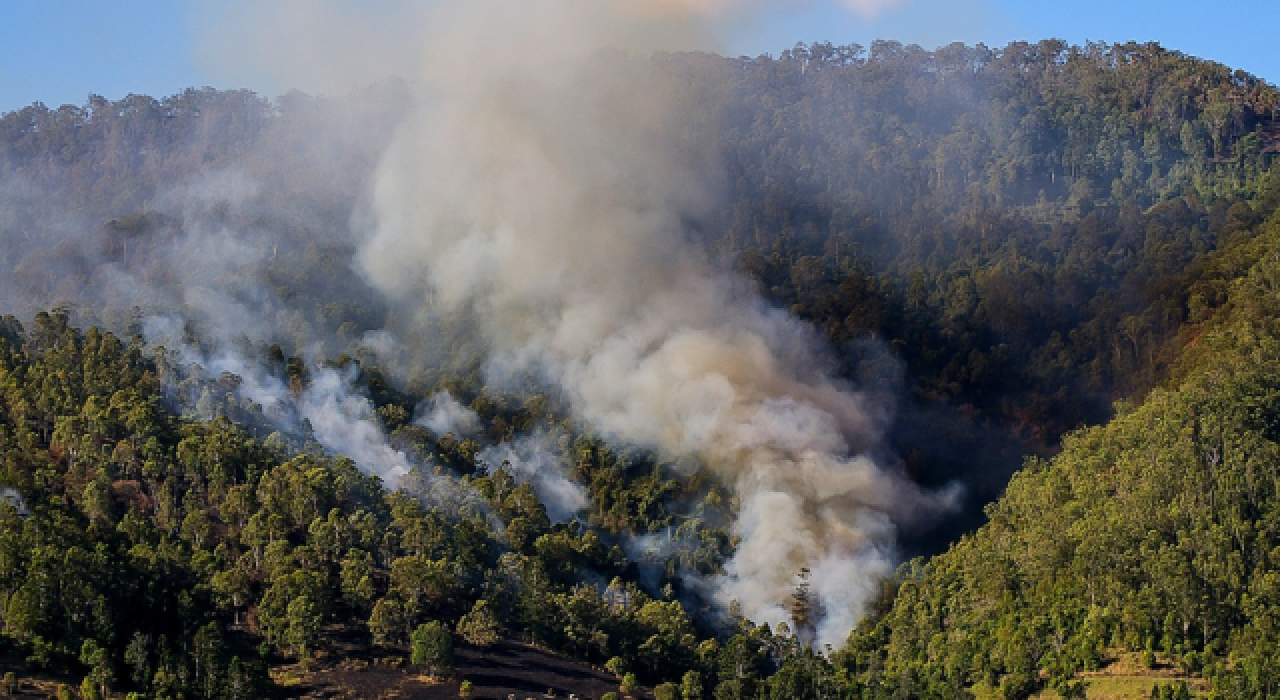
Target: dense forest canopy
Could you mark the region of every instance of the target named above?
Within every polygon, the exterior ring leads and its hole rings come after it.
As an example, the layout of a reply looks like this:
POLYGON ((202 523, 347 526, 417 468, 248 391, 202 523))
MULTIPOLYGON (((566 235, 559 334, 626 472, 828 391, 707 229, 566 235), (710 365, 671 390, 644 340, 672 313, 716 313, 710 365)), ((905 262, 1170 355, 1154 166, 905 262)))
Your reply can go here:
MULTIPOLYGON (((1053 445, 1064 430, 1105 418, 1112 400, 1146 390, 1164 374, 1185 317, 1202 312, 1205 300, 1185 298, 1185 275, 1225 240, 1253 228, 1271 206, 1276 90, 1251 76, 1150 44, 1068 46, 1048 41, 993 49, 956 45, 930 52, 886 41, 863 47, 800 46, 776 58, 730 59, 698 54, 655 55, 650 68, 678 79, 683 140, 711 145, 727 165, 723 201, 698 226, 708 245, 741 264, 771 301, 816 324, 838 349, 846 376, 886 371, 865 356, 886 347, 905 364, 912 399, 897 424, 910 469, 931 484, 973 471, 921 442, 939 412, 991 451, 981 462, 1007 465, 975 494, 975 503, 991 498, 1024 451, 1053 445)), ((330 356, 347 349, 332 339, 404 325, 349 267, 353 221, 379 155, 413 99, 402 84, 389 84, 343 98, 317 100, 295 92, 273 102, 244 91, 193 90, 160 100, 135 95, 114 103, 93 96, 83 107, 26 107, 2 118, 5 216, 0 255, 6 304, 20 316, 68 302, 89 322, 124 330, 136 315, 174 310, 237 328, 224 309, 237 308, 287 350, 324 342, 330 356), (189 298, 196 286, 216 290, 217 300, 189 298), (197 255, 211 264, 193 271, 184 263, 197 255)), ((462 362, 481 352, 430 333, 412 344, 423 351, 414 371, 462 362)))
POLYGON ((687 221, 688 253, 744 276, 767 303, 804 321, 825 347, 816 361, 876 406, 887 437, 870 449, 896 475, 947 501, 931 519, 896 523, 906 554, 929 553, 885 577, 846 644, 813 652, 826 611, 819 584, 797 569, 783 624, 757 624, 706 590, 735 561, 743 499, 726 480, 646 445, 631 446, 579 419, 573 395, 532 375, 493 379, 493 340, 475 332, 477 309, 390 298, 357 262, 375 215, 368 191, 422 97, 398 81, 335 98, 194 89, 162 100, 138 95, 52 109, 38 104, 0 116, 0 303, 9 315, 0 324, 0 468, 6 493, 0 547, 5 645, 30 663, 84 678, 84 694, 128 689, 156 697, 258 697, 272 684, 266 668, 284 658, 314 658, 336 628, 425 666, 447 666, 440 645, 489 645, 501 635, 531 641, 688 697, 1026 697, 1048 685, 1066 697, 1083 691, 1078 676, 1126 653, 1148 653, 1203 679, 1222 697, 1267 697, 1278 682, 1276 549, 1276 249, 1280 228, 1280 91, 1253 76, 1151 44, 1073 46, 1047 40, 1003 47, 803 44, 777 57, 728 58, 707 54, 601 55, 601 70, 637 72, 667 93, 682 148, 718 164, 715 192, 687 221))

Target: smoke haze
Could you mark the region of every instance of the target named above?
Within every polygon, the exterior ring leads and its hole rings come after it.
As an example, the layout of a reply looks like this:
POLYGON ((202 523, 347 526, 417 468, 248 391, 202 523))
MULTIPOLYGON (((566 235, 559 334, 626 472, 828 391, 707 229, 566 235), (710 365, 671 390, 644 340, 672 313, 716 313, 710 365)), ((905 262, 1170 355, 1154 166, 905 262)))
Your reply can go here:
POLYGON ((923 493, 873 460, 892 411, 831 377, 821 344, 807 327, 759 300, 748 286, 688 241, 690 231, 717 200, 720 177, 716 156, 680 139, 679 101, 697 98, 639 62, 625 62, 599 46, 628 45, 658 28, 683 37, 699 33, 696 18, 728 6, 675 2, 636 20, 596 3, 555 2, 533 5, 486 2, 452 6, 430 31, 415 75, 423 105, 398 132, 376 173, 370 234, 358 257, 369 281, 397 303, 471 313, 490 350, 489 377, 533 374, 565 394, 577 419, 614 443, 640 446, 688 469, 708 469, 735 491, 741 511, 733 530, 740 543, 724 574, 710 584, 721 605, 737 599, 751 619, 785 621, 799 571, 809 568, 819 616, 815 639, 821 644, 840 644, 878 581, 892 569, 895 523, 949 508, 948 499, 923 493))
MULTIPOLYGON (((662 66, 664 49, 714 46, 715 24, 753 11, 758 3, 709 0, 608 3, 568 0, 535 3, 483 0, 364 15, 341 3, 283 2, 234 6, 211 23, 208 59, 273 73, 284 85, 335 86, 399 75, 413 97, 387 122, 356 116, 269 138, 330 159, 333 180, 308 183, 304 191, 280 191, 269 163, 221 168, 148 204, 178 222, 146 224, 171 236, 151 257, 98 264, 93 283, 115 306, 181 312, 214 337, 214 349, 197 357, 213 373, 232 372, 245 379, 237 390, 282 422, 306 421, 318 442, 395 485, 413 470, 406 456, 392 447, 372 405, 341 370, 321 368, 299 395, 232 349, 239 339, 282 343, 311 358, 362 347, 405 375, 425 356, 412 348, 424 319, 443 314, 469 319, 489 383, 518 392, 529 377, 562 395, 577 422, 616 445, 642 447, 679 470, 707 472, 734 493, 736 551, 721 575, 697 585, 725 608, 734 600, 756 622, 787 621, 798 574, 808 568, 816 614, 810 639, 839 646, 882 577, 892 571, 896 528, 950 510, 957 494, 926 494, 900 475, 882 443, 894 406, 835 378, 827 351, 813 329, 761 300, 751 284, 690 239, 723 201, 727 177, 714 146, 691 139, 682 115, 702 96, 662 66), (369 299, 346 300, 327 287, 323 268, 303 285, 329 304, 361 303, 360 312, 395 329, 344 339, 265 282, 295 272, 286 257, 326 246, 364 275, 369 299), (333 230, 325 210, 373 172, 349 229, 333 230), (332 337, 330 348, 294 339, 332 337)), ((545 433, 488 448, 480 457, 534 487, 555 520, 568 520, 587 503, 545 433)), ((414 422, 437 434, 475 432, 476 416, 446 393, 420 405, 414 422)), ((148 338, 179 348, 179 321, 148 323, 148 338)), ((447 477, 419 476, 412 489, 426 496, 457 489, 447 477)), ((23 183, 8 181, 13 197, 22 197, 23 183)))
POLYGON ((443 436, 451 432, 459 437, 467 437, 477 432, 480 428, 480 418, 474 411, 463 405, 446 390, 434 394, 417 407, 414 423, 429 430, 437 436, 443 436))
MULTIPOLYGON (((259 364, 230 349, 215 335, 213 341, 220 346, 213 354, 205 355, 185 339, 185 322, 176 316, 155 316, 143 320, 143 333, 149 343, 173 352, 181 370, 198 372, 204 380, 228 375, 236 377, 236 393, 259 407, 276 428, 286 433, 313 438, 327 450, 351 458, 362 470, 376 475, 390 486, 396 487, 413 468, 407 456, 391 446, 371 401, 356 389, 354 371, 321 366, 314 372, 305 386, 295 394, 279 379, 259 364)), ((202 419, 209 420, 218 416, 206 415, 202 419)))
POLYGON ((565 452, 558 447, 556 437, 544 430, 530 435, 523 436, 514 441, 489 447, 479 453, 476 458, 491 469, 506 468, 517 482, 530 484, 547 510, 548 517, 555 523, 567 522, 584 511, 588 503, 586 489, 570 477, 565 452))

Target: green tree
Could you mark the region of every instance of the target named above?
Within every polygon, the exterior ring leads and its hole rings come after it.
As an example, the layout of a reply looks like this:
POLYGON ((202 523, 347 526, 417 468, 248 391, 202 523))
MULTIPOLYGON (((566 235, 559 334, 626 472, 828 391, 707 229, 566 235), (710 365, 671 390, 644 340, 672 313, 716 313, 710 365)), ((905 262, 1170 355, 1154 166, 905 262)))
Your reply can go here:
POLYGON ((745 680, 733 678, 722 681, 716 687, 714 691, 714 696, 715 700, 747 700, 755 696, 748 691, 749 685, 745 680))
POLYGON ((807 644, 812 637, 812 604, 810 600, 810 573, 808 568, 802 568, 798 576, 799 581, 792 595, 791 616, 796 634, 802 644, 807 644))
POLYGON ((103 646, 93 639, 86 639, 83 644, 80 653, 80 662, 90 669, 82 684, 82 693, 85 688, 89 688, 97 698, 107 697, 111 685, 114 680, 114 665, 111 658, 109 649, 103 646))
POLYGON ((616 656, 610 658, 604 665, 605 669, 610 673, 619 679, 623 677, 627 671, 627 661, 621 657, 616 656))
POLYGON ((437 620, 423 624, 414 630, 411 640, 412 650, 411 659, 412 663, 426 666, 432 675, 440 674, 445 675, 452 673, 453 667, 453 643, 451 633, 443 623, 437 620))
POLYGON ((286 640, 296 656, 302 659, 308 658, 319 638, 320 632, 324 621, 319 606, 307 597, 299 597, 290 602, 287 609, 288 626, 286 636, 286 640))
POLYGON ((458 589, 460 584, 453 568, 447 560, 433 560, 420 556, 400 557, 391 563, 391 585, 405 600, 409 610, 416 614, 426 609, 427 606, 448 606, 453 602, 452 598, 458 589))
POLYGON ((390 648, 402 647, 407 640, 405 633, 408 618, 401 603, 393 598, 382 598, 374 606, 367 624, 370 630, 375 645, 390 648))
POLYGON ((637 676, 633 673, 628 672, 624 675, 621 681, 619 689, 622 694, 629 695, 638 692, 640 688, 639 682, 637 676))
POLYGON ((635 614, 635 620, 644 640, 639 647, 639 656, 655 675, 688 666, 692 659, 697 642, 692 625, 680 603, 676 601, 652 601, 644 604, 635 614))
POLYGON ((340 570, 340 579, 342 594, 349 603, 361 610, 366 610, 373 604, 376 593, 373 581, 374 574, 372 556, 367 552, 357 549, 351 549, 341 561, 340 570))
POLYGON ((84 511, 91 520, 101 523, 111 523, 114 513, 114 507, 111 490, 111 486, 104 473, 100 473, 98 477, 91 481, 85 486, 82 498, 84 511))
POLYGON ((700 673, 694 670, 690 670, 684 674, 680 688, 682 697, 686 700, 700 700, 703 696, 703 681, 700 673))
POLYGON ((457 631, 468 643, 482 647, 491 646, 500 640, 500 627, 496 617, 485 600, 481 599, 476 602, 471 611, 463 616, 458 622, 457 631))
POLYGON ((196 631, 191 644, 191 656, 194 663, 194 671, 195 683, 203 685, 207 688, 216 688, 219 682, 218 671, 225 645, 219 625, 215 622, 209 622, 196 631))

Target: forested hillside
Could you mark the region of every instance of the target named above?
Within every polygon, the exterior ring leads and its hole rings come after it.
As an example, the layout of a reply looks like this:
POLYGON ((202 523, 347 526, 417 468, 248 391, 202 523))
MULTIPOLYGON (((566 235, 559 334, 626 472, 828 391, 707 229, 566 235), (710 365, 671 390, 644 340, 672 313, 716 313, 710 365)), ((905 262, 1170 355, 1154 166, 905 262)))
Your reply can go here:
MULTIPOLYGON (((1277 450, 1277 376, 1278 346, 1276 281, 1280 220, 1273 215, 1261 236, 1216 255, 1209 266, 1236 270, 1231 280, 1210 280, 1222 293, 1222 303, 1195 327, 1195 339, 1175 364, 1176 380, 1152 392, 1141 404, 1121 404, 1118 415, 1106 425, 1071 433, 1053 460, 1031 459, 1012 480, 1003 498, 987 507, 988 523, 938 557, 904 566, 894 599, 880 617, 868 620, 850 641, 854 668, 881 670, 928 696, 947 696, 973 682, 999 688, 1007 698, 1024 696, 1046 682, 1068 694, 1075 673, 1099 668, 1119 650, 1152 654, 1148 657, 1209 678, 1220 697, 1271 697, 1280 681, 1276 640, 1277 450)), ((1190 292, 1204 292, 1200 282, 1190 292)))
MULTIPOLYGON (((466 469, 457 500, 444 505, 432 472, 415 470, 394 493, 343 456, 324 456, 314 444, 295 454, 279 447, 279 433, 258 440, 225 418, 206 421, 183 420, 166 409, 163 388, 178 383, 164 359, 95 329, 84 333, 68 327, 66 315, 38 313, 29 329, 5 317, 0 348, 3 478, 7 486, 0 539, 3 560, 5 644, 35 666, 84 672, 83 694, 98 698, 113 688, 139 690, 153 697, 260 697, 269 690, 265 664, 279 653, 306 660, 347 628, 370 645, 396 651, 413 647, 414 662, 447 673, 452 630, 471 645, 488 646, 507 633, 654 681, 717 664, 722 650, 697 629, 680 603, 645 594, 608 526, 599 532, 576 521, 553 526, 529 484, 518 484, 502 465, 476 465, 462 445, 458 467, 466 469)), ((573 446, 578 469, 585 481, 608 483, 615 457, 585 438, 573 446)), ((645 503, 620 510, 639 530, 646 526, 645 503)), ((634 492, 650 497, 679 488, 641 485, 634 492)), ((451 434, 439 444, 422 442, 450 455, 451 434)))
POLYGON ((1280 91, 1253 76, 1156 46, 1044 43, 1002 47, 800 46, 773 59, 673 53, 621 58, 664 78, 680 107, 681 141, 724 162, 714 205, 687 226, 696 245, 751 280, 766 300, 816 328, 840 377, 888 408, 887 460, 924 487, 963 486, 954 510, 901 532, 910 561, 889 578, 843 649, 810 650, 818 607, 800 570, 787 624, 766 626, 715 608, 706 590, 741 541, 732 524, 740 504, 726 484, 648 449, 630 449, 574 420, 566 397, 531 379, 493 387, 481 365, 487 351, 465 315, 389 303, 351 264, 366 234, 368 188, 384 148, 417 97, 397 82, 334 99, 200 90, 49 109, 39 104, 0 116, 0 310, 0 401, 1 589, 6 657, 79 680, 85 697, 136 691, 149 697, 257 697, 281 690, 267 671, 291 659, 323 665, 340 637, 430 672, 448 672, 450 647, 483 648, 505 637, 604 666, 626 686, 658 686, 658 698, 1027 697, 1046 688, 1068 697, 1085 692, 1082 676, 1130 654, 1198 680, 1219 697, 1268 698, 1280 684, 1279 449, 1280 294, 1280 91))
MULTIPOLYGON (((1182 325, 1208 302, 1185 293, 1208 252, 1249 231, 1274 207, 1277 92, 1252 76, 1152 45, 1070 45, 1051 41, 994 49, 953 46, 929 52, 887 41, 863 47, 801 46, 776 58, 731 59, 695 54, 656 55, 650 69, 678 77, 688 95, 685 137, 726 161, 725 204, 697 227, 709 245, 736 261, 774 302, 816 324, 838 349, 846 374, 873 383, 898 374, 882 362, 882 349, 905 364, 908 393, 894 437, 912 472, 929 484, 970 479, 976 504, 993 497, 1025 451, 1050 449, 1064 430, 1105 419, 1113 400, 1145 391, 1167 372, 1182 325), (949 431, 948 444, 971 439, 981 458, 969 463, 923 437, 949 431)), ((51 109, 37 104, 0 118, 0 170, 4 175, 0 254, 6 304, 20 316, 68 302, 85 323, 127 330, 131 317, 178 308, 223 320, 213 303, 238 306, 265 320, 286 350, 323 342, 335 357, 366 330, 404 326, 348 267, 363 189, 396 121, 413 99, 395 83, 343 98, 317 99, 296 93, 271 101, 246 92, 191 91, 161 100, 140 96, 51 109), (192 278, 217 289, 222 302, 186 299, 192 278), (193 271, 182 266, 192 255, 217 258, 217 264, 193 271)), ((465 373, 479 350, 435 327, 418 339, 422 366, 465 373)))

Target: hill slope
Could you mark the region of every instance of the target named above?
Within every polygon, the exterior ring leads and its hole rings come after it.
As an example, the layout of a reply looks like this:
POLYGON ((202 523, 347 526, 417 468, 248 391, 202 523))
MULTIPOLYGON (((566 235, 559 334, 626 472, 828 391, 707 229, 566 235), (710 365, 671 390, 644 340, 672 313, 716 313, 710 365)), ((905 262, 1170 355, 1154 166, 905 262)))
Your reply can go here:
POLYGON ((586 432, 542 385, 511 393, 487 387, 468 319, 398 308, 351 270, 370 173, 409 96, 393 84, 335 101, 290 94, 273 103, 244 92, 192 91, 162 101, 139 96, 51 110, 38 105, 0 117, 0 302, 33 320, 0 319, 0 487, 0 582, 7 654, 84 681, 85 694, 124 688, 157 696, 252 697, 275 690, 270 668, 343 652, 326 629, 367 630, 361 650, 402 660, 424 647, 423 627, 483 645, 497 635, 536 643, 647 683, 681 683, 715 698, 1027 696, 1047 685, 1075 694, 1082 673, 1148 652, 1231 697, 1265 697, 1276 682, 1280 575, 1276 575, 1280 332, 1280 181, 1272 159, 1276 90, 1252 77, 1153 46, 1040 44, 922 50, 880 41, 870 49, 817 45, 758 59, 659 54, 641 65, 686 79, 688 140, 724 158, 724 197, 689 234, 748 274, 770 301, 808 321, 824 335, 843 376, 898 411, 892 439, 904 472, 931 486, 959 479, 970 487, 969 516, 908 536, 909 546, 947 551, 906 565, 844 648, 824 658, 802 648, 815 614, 801 573, 788 626, 769 627, 710 610, 696 582, 719 573, 736 543, 724 485, 586 432), (578 518, 554 518, 517 463, 520 438, 539 431, 587 500, 578 518), (318 400, 344 418, 345 446, 401 455, 405 491, 393 491, 316 436, 327 427, 305 412, 318 400), (1026 451, 1038 453, 985 511, 990 522, 946 549, 999 491, 1026 451), (243 366, 205 352, 203 333, 234 335, 243 366), (434 409, 470 416, 473 426, 424 419, 434 409), (385 332, 404 338, 403 354, 376 352, 385 332), (173 347, 159 351, 141 338, 160 329, 173 347), (339 136, 316 145, 304 135, 330 131, 339 136))
POLYGON ((1220 254, 1220 261, 1246 254, 1252 263, 1227 285, 1225 304, 1199 326, 1194 341, 1179 360, 1175 379, 1152 392, 1140 405, 1124 406, 1108 424, 1072 433, 1053 460, 1032 459, 1009 483, 1005 496, 987 508, 988 523, 940 556, 905 567, 892 604, 876 620, 867 620, 851 640, 850 668, 877 668, 903 682, 918 682, 924 696, 949 697, 976 682, 999 687, 1006 697, 1025 697, 1045 679, 1064 691, 1079 672, 1099 669, 1114 653, 1152 651, 1168 664, 1207 677, 1221 697, 1268 697, 1278 677, 1280 517, 1280 294, 1280 220, 1273 217, 1262 237, 1220 254))

